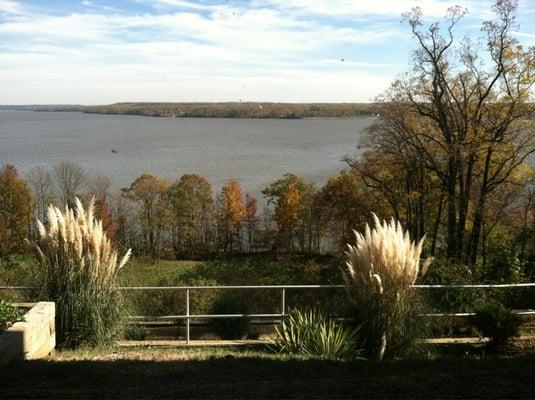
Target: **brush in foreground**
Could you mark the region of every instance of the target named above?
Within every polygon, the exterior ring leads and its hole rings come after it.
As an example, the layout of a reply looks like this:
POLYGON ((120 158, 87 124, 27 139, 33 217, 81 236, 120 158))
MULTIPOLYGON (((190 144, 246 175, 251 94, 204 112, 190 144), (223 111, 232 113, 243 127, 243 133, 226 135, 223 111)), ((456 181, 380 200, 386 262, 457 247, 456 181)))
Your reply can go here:
POLYGON ((45 273, 44 296, 56 302, 58 327, 58 339, 63 345, 74 347, 84 343, 91 345, 103 344, 109 341, 119 325, 121 317, 120 296, 116 284, 117 273, 129 259, 130 249, 119 262, 117 253, 102 227, 102 222, 94 218, 94 201, 90 202, 86 211, 78 198, 76 200, 76 209, 66 207, 64 212, 50 204, 47 214, 47 224, 37 221, 39 238, 33 245, 45 273))
MULTIPOLYGON (((356 245, 349 245, 346 254, 346 268, 342 270, 350 298, 356 311, 358 320, 361 325, 361 333, 366 335, 366 344, 368 355, 380 359, 384 357, 386 352, 391 356, 409 346, 417 319, 414 310, 414 294, 411 288, 420 273, 420 258, 424 239, 414 243, 410 238, 408 232, 404 232, 400 223, 393 220, 382 222, 373 214, 375 225, 373 229, 367 224, 363 235, 355 231, 356 245)), ((432 259, 427 259, 423 266, 421 276, 425 273, 432 259)))

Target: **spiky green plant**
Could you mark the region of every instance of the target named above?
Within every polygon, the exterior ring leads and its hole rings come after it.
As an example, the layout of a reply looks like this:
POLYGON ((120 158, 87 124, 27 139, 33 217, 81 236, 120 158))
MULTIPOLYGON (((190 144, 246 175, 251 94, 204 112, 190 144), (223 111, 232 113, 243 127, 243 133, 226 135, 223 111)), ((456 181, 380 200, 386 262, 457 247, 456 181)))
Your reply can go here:
POLYGON ((414 341, 420 323, 417 317, 416 296, 412 287, 420 273, 424 275, 432 259, 427 259, 420 272, 420 259, 424 238, 417 242, 411 240, 408 233, 403 231, 401 224, 393 219, 389 222, 380 220, 373 214, 375 225, 373 229, 367 224, 363 235, 355 231, 356 243, 348 246, 346 253, 346 268, 342 270, 348 289, 348 293, 354 307, 365 343, 365 349, 368 356, 381 360, 384 356, 394 357, 408 349, 414 341))
POLYGON ((94 201, 90 202, 86 211, 79 199, 75 199, 76 209, 66 206, 64 212, 51 205, 47 208, 47 225, 38 220, 38 240, 32 244, 44 271, 43 296, 56 302, 57 318, 56 316, 58 342, 64 346, 76 347, 81 344, 100 345, 108 343, 119 327, 122 315, 121 297, 116 284, 117 273, 129 259, 130 249, 119 262, 117 253, 102 227, 102 222, 94 218, 94 201))
POLYGON ((358 340, 357 331, 349 329, 340 323, 328 318, 317 309, 314 308, 301 311, 296 309, 289 312, 288 316, 282 327, 277 327, 276 330, 275 348, 282 352, 293 354, 301 354, 315 356, 328 359, 352 359, 360 357, 360 350, 358 346, 358 340))

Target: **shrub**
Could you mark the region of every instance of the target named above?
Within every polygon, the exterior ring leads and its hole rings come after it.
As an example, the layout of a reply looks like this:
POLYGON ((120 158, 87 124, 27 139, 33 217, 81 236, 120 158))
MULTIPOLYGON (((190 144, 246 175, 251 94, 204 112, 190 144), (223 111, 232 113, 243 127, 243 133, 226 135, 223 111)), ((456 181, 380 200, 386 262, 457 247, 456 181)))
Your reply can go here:
MULTIPOLYGON (((348 289, 348 294, 353 304, 364 341, 366 355, 380 360, 384 357, 396 357, 408 350, 414 343, 419 330, 420 320, 417 316, 417 297, 412 287, 419 274, 420 255, 422 250, 423 239, 416 243, 411 241, 408 232, 404 233, 400 223, 393 220, 389 223, 385 221, 381 222, 374 214, 375 227, 372 229, 366 224, 365 235, 355 232, 356 242, 355 246, 349 245, 346 253, 346 268, 342 270, 348 289)), ((422 269, 424 274, 429 264, 429 258, 422 269)))
POLYGON ((316 356, 328 359, 353 359, 359 357, 360 351, 357 346, 358 340, 356 332, 351 330, 339 323, 326 317, 317 309, 313 308, 302 311, 295 309, 290 312, 282 327, 276 327, 277 337, 275 341, 275 346, 279 351, 294 354, 302 354, 316 356))
POLYGON ((518 336, 521 321, 520 317, 512 312, 500 303, 496 302, 486 302, 478 304, 474 310, 475 314, 470 317, 470 321, 482 335, 491 339, 489 345, 494 349, 506 344, 512 337, 518 336))
POLYGON ((117 271, 128 261, 130 250, 119 262, 117 252, 103 230, 101 221, 95 220, 93 201, 85 211, 80 201, 76 198, 76 210, 66 207, 64 212, 53 206, 49 206, 47 216, 47 226, 37 220, 39 238, 33 245, 44 272, 44 297, 56 302, 56 315, 58 342, 64 346, 76 347, 81 344, 98 345, 109 343, 120 326, 122 314, 120 295, 116 283, 117 271))
POLYGON ((123 335, 124 339, 126 340, 130 340, 141 341, 146 339, 146 331, 142 327, 135 325, 128 325, 124 328, 123 335))
MULTIPOLYGON (((24 255, 10 255, 10 256, 0 260, 0 285, 9 286, 38 286, 42 281, 39 276, 36 259, 32 257, 24 255)), ((13 302, 34 301, 38 299, 38 291, 34 290, 26 290, 24 291, 6 291, 2 293, 3 298, 13 302)))
POLYGON ((0 332, 7 329, 14 323, 22 320, 23 314, 19 309, 4 300, 0 300, 0 332))
MULTIPOLYGON (((235 318, 213 318, 211 321, 211 327, 221 338, 226 340, 241 339, 244 335, 248 333, 250 322, 249 318, 245 317, 239 317, 235 318)), ((233 294, 223 294, 214 303, 210 311, 211 314, 246 314, 250 313, 250 308, 247 302, 242 298, 233 294)))
MULTIPOLYGON (((433 261, 433 268, 426 275, 422 283, 434 285, 463 284, 473 284, 482 282, 480 270, 475 266, 460 264, 448 259, 438 258, 433 261)), ((454 289, 444 289, 425 290, 425 294, 431 307, 437 312, 467 312, 472 309, 473 305, 486 292, 479 290, 470 288, 454 289)))

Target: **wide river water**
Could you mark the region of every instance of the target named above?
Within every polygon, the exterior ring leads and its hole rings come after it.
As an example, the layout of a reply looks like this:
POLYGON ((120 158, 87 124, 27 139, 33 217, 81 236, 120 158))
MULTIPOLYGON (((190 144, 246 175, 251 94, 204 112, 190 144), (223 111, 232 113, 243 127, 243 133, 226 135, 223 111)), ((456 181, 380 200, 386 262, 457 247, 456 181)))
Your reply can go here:
POLYGON ((373 118, 355 119, 314 119, 290 120, 161 118, 136 116, 87 114, 76 112, 52 112, 0 111, 0 163, 13 163, 23 175, 36 166, 50 167, 63 160, 72 161, 82 166, 90 174, 110 177, 114 188, 126 186, 141 173, 147 172, 173 181, 185 173, 195 172, 206 177, 218 192, 222 183, 232 178, 238 179, 244 190, 257 196, 265 186, 288 172, 296 173, 318 184, 323 184, 329 176, 345 168, 342 157, 358 155, 357 145, 364 129, 373 122, 373 118))

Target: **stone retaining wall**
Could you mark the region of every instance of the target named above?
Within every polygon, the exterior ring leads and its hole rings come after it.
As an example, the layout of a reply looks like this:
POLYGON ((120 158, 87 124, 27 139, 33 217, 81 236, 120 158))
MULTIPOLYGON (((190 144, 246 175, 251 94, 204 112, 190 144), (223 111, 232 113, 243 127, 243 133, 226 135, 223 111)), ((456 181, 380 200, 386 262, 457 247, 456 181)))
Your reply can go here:
POLYGON ((51 302, 38 302, 24 316, 24 320, 16 323, 0 335, 0 367, 5 366, 14 361, 19 360, 29 360, 42 358, 47 356, 54 348, 56 343, 55 328, 55 303, 51 302))

